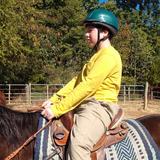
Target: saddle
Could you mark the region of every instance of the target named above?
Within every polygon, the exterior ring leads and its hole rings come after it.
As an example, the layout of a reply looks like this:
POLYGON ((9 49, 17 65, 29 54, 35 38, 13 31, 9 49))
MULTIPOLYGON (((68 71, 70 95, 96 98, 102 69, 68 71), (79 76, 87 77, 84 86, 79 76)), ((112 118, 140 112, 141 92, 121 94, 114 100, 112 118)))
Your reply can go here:
MULTIPOLYGON (((104 134, 93 148, 91 155, 92 156, 90 157, 95 157, 96 151, 103 148, 108 147, 113 144, 117 143, 123 140, 126 136, 128 132, 128 127, 126 123, 127 122, 121 121, 121 120, 123 116, 123 112, 122 109, 119 109, 118 113, 117 113, 112 122, 109 126, 108 128, 109 128, 107 132, 104 134)), ((69 138, 70 131, 72 127, 73 123, 73 114, 74 113, 70 112, 61 117, 60 119, 53 121, 51 128, 52 142, 56 145, 60 147, 66 146, 69 138)), ((92 158, 94 159, 96 158, 92 158)))

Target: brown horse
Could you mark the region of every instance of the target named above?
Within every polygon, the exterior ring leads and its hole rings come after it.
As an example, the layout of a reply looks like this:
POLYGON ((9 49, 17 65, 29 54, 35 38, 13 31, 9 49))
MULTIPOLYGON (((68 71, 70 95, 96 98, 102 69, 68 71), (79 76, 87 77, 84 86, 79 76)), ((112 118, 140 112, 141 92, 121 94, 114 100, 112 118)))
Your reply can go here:
MULTIPOLYGON (((39 113, 25 113, 14 111, 11 110, 1 105, 0 106, 0 160, 4 160, 5 158, 6 157, 16 149, 21 146, 24 142, 29 137, 37 131, 38 118, 39 113)), ((34 145, 34 141, 33 141, 29 144, 21 151, 17 155, 14 159, 15 160, 31 160, 33 159, 34 145)))
MULTIPOLYGON (((19 147, 32 135, 37 131, 38 122, 38 118, 40 114, 40 112, 28 113, 23 113, 15 111, 13 111, 1 105, 0 106, 0 160, 5 160, 5 158, 13 152, 19 147)), ((148 130, 154 139, 160 150, 160 136, 159 138, 160 132, 160 115, 151 115, 143 117, 142 117, 138 119, 148 130)), ((30 143, 17 154, 13 159, 14 160, 31 160, 33 159, 34 149, 34 141, 30 143)), ((66 120, 62 115, 64 121, 66 122, 66 120)), ((102 160, 103 159, 97 158, 98 160, 102 160)))

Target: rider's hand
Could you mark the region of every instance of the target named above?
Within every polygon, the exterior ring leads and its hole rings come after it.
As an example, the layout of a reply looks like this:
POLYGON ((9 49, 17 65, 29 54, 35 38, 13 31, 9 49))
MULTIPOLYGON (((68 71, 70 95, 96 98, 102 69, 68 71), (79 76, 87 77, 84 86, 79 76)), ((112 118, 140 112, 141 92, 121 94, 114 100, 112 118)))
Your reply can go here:
POLYGON ((42 106, 43 108, 50 107, 52 107, 50 106, 54 104, 50 101, 52 100, 45 100, 47 101, 43 102, 42 106))
POLYGON ((53 103, 49 100, 45 101, 42 105, 43 109, 44 108, 42 112, 41 113, 43 116, 49 120, 55 117, 54 116, 54 115, 51 109, 51 105, 53 105, 53 103))
POLYGON ((51 107, 48 107, 44 108, 44 109, 41 113, 43 116, 49 120, 54 118, 55 117, 53 111, 52 113, 51 107))

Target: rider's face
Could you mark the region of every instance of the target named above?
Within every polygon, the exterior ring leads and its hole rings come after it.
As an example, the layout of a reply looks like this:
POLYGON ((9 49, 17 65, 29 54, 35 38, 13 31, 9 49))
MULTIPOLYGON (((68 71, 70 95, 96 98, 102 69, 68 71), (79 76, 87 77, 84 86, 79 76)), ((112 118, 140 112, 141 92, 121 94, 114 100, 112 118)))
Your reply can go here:
POLYGON ((85 34, 85 38, 89 46, 89 47, 93 48, 97 42, 98 33, 98 29, 94 27, 90 26, 88 26, 87 28, 86 26, 85 34))

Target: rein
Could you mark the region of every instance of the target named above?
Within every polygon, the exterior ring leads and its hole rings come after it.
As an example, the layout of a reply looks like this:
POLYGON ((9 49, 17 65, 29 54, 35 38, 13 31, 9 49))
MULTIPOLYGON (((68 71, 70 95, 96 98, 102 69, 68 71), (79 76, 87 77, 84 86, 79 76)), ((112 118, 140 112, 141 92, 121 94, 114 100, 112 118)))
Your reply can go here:
POLYGON ((35 133, 31 136, 18 148, 8 156, 5 158, 3 159, 6 160, 10 160, 16 156, 23 148, 27 145, 35 138, 36 138, 37 134, 38 134, 50 125, 53 119, 52 119, 48 121, 45 126, 41 128, 35 133))

